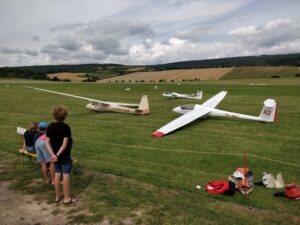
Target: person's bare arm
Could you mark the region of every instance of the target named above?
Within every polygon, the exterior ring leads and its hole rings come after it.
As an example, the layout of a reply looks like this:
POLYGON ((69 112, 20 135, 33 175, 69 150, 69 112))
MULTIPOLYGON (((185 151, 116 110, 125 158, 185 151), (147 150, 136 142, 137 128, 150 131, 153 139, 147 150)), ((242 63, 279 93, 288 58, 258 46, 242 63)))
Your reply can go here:
POLYGON ((64 137, 63 142, 63 143, 60 148, 58 152, 56 154, 58 158, 66 148, 68 143, 68 139, 70 139, 68 137, 64 137))
POLYGON ((57 157, 54 153, 52 147, 50 143, 50 141, 49 137, 46 137, 45 143, 47 148, 51 155, 51 161, 57 161, 57 157))

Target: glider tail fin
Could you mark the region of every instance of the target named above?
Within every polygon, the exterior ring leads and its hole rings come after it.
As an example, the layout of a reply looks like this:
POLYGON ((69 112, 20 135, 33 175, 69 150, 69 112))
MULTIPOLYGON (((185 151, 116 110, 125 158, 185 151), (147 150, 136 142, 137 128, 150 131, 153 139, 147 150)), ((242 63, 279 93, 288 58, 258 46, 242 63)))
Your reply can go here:
POLYGON ((277 109, 277 102, 273 99, 268 99, 264 101, 264 106, 261 112, 259 117, 262 121, 267 122, 274 122, 276 121, 277 109))
POLYGON ((202 99, 203 92, 201 91, 197 91, 195 98, 198 99, 202 99))
POLYGON ((147 95, 143 95, 140 102, 138 109, 141 113, 142 114, 149 114, 150 112, 149 106, 148 99, 147 95))

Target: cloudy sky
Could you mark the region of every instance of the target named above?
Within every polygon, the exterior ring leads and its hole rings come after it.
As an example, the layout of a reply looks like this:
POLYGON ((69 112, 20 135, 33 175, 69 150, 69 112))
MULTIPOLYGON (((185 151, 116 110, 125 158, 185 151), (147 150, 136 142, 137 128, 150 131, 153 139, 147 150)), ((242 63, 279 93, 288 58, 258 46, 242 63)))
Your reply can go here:
POLYGON ((238 56, 269 54, 300 53, 300 0, 135 0, 17 0, 0 0, 0 66, 94 63, 118 63, 131 65, 167 63, 177 61, 205 59, 238 56))

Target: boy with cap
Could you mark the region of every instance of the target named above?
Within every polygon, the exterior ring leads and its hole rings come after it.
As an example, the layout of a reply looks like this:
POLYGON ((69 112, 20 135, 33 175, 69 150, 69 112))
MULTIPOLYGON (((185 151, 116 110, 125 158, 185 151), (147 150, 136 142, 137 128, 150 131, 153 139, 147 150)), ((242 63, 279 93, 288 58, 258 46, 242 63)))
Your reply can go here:
POLYGON ((35 148, 37 156, 37 161, 41 163, 41 167, 42 173, 44 177, 46 185, 52 181, 53 186, 54 184, 54 179, 55 175, 54 168, 54 162, 51 162, 51 155, 47 148, 45 143, 46 139, 46 132, 48 125, 48 123, 44 122, 40 122, 38 126, 39 130, 39 132, 35 135, 34 140, 35 144, 35 148), (49 168, 51 179, 51 180, 48 179, 47 166, 48 162, 50 164, 49 168))

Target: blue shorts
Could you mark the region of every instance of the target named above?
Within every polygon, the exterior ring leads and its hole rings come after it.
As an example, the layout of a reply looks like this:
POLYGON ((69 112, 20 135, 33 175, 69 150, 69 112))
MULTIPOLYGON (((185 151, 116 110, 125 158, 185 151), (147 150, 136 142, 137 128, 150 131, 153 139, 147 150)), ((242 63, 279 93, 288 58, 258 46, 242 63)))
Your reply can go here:
POLYGON ((44 161, 48 163, 51 159, 51 155, 47 148, 45 144, 45 141, 41 140, 38 139, 35 144, 35 146, 37 157, 37 161, 40 162, 44 161))
POLYGON ((34 147, 35 146, 28 146, 26 145, 24 149, 29 153, 34 154, 36 154, 34 147))
POLYGON ((60 160, 54 163, 55 171, 57 173, 62 173, 64 174, 71 173, 72 167, 72 160, 70 159, 62 159, 64 160, 60 160))

